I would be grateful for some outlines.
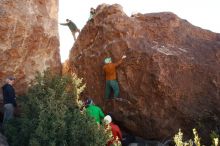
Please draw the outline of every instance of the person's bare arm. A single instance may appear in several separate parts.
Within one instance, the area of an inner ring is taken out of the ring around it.
[[[68,23],[60,23],[60,25],[68,25]]]
[[[118,66],[122,63],[123,59],[127,58],[126,57],[126,55],[123,55],[121,59],[117,62],[116,61],[115,65]]]

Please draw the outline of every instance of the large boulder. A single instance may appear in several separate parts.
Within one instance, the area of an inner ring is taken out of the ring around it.
[[[35,76],[37,71],[41,72],[49,67],[53,71],[57,73],[61,73],[61,64],[59,52],[58,20],[58,0],[1,0],[0,5],[0,69],[0,84],[3,85],[6,77],[13,74],[16,78],[15,90],[16,88],[17,93],[21,94],[25,92],[28,86]]]
[[[83,77],[87,87],[84,95],[93,97],[96,103],[108,111],[112,111],[118,122],[128,130],[140,136],[147,138],[151,138],[162,139],[173,136],[181,127],[186,134],[191,133],[194,127],[201,129],[200,134],[209,138],[208,133],[218,127],[220,122],[220,39],[219,34],[194,26],[187,21],[180,18],[171,12],[143,14],[136,14],[130,17],[125,14],[120,5],[106,5],[104,4],[97,7],[97,12],[93,20],[89,21],[82,30],[77,40],[70,53],[69,65],[68,72],[72,71],[77,73],[79,77]],[[109,56],[113,58],[113,62],[119,60],[124,53],[127,57],[117,70],[117,75],[120,88],[120,96],[128,101],[122,102],[117,101],[113,107],[109,107],[109,101],[104,100],[105,79],[102,68],[104,64],[103,59]]]

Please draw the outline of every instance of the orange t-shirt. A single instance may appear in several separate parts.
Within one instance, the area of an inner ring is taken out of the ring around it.
[[[116,80],[116,68],[120,63],[121,65],[122,60],[118,61],[120,62],[114,63],[109,63],[104,65],[103,69],[105,73],[106,77],[106,80]]]

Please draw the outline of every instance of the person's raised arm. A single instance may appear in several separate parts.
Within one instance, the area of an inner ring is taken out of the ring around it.
[[[126,56],[127,55],[123,55],[121,59],[117,62],[114,64],[117,66],[121,64],[124,58],[125,60]]]

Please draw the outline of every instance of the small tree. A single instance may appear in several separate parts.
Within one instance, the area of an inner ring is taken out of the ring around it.
[[[82,79],[77,78],[76,75],[60,77],[62,76],[53,75],[48,71],[43,74],[45,75],[38,74],[35,82],[28,92],[27,96],[23,98],[23,102],[22,107],[23,112],[20,118],[15,119],[9,122],[6,126],[5,134],[8,138],[8,141],[11,146],[90,146],[105,145],[108,137],[103,127],[98,128],[96,122],[84,113],[79,110],[80,108],[78,102],[80,104],[79,95],[85,87],[85,85],[82,85]]]
[[[194,127],[193,131],[194,137],[194,141],[191,140],[191,139],[185,142],[183,140],[183,133],[182,133],[180,128],[179,131],[174,137],[175,146],[193,146],[193,145],[197,146],[201,146],[201,139],[198,134],[197,130]],[[217,133],[213,132],[211,134],[211,138],[213,143],[212,146],[218,146],[219,144],[219,135]]]
[[[218,146],[219,144],[219,134],[217,132],[213,131],[212,131],[210,135],[210,136],[212,140],[212,146]]]
[[[174,137],[175,146],[193,146],[193,141],[191,139],[188,141],[184,142],[183,139],[183,134],[180,128],[179,131]]]

